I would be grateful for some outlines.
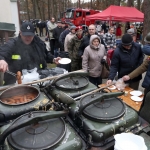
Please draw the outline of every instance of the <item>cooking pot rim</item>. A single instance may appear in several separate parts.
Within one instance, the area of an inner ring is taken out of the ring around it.
[[[0,93],[0,103],[7,105],[14,106],[16,106],[26,104],[32,102],[39,97],[40,93],[40,91],[37,87],[30,85],[16,85],[14,86],[13,86],[1,92],[3,93]],[[19,88],[20,87],[25,87],[32,88],[38,91],[36,92],[38,93],[36,97],[32,100],[27,102],[16,104],[11,104],[3,103],[5,102],[1,101],[1,98],[2,94],[3,94],[8,91],[15,88]]]

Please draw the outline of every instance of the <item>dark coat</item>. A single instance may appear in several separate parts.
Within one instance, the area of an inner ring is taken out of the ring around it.
[[[54,45],[55,49],[62,47],[61,46],[61,45],[59,41],[60,34],[64,31],[62,30],[64,29],[57,27],[53,29],[53,36],[55,40],[55,47]]]
[[[79,48],[79,55],[81,58],[82,54],[83,56],[84,50],[90,43],[90,39],[91,35],[89,34],[87,35],[85,35],[82,40],[81,43],[80,47]],[[101,43],[102,44],[105,46],[105,44],[101,36],[96,33],[96,35],[98,35],[100,37]]]
[[[19,35],[19,37],[9,40],[6,44],[0,47],[0,60],[5,60],[8,64],[9,70],[12,72],[17,73],[17,71],[21,71],[24,69],[30,70],[36,67],[38,70],[41,69],[45,69],[47,66],[47,62],[50,63],[52,63],[54,58],[52,54],[46,50],[46,46],[45,43],[36,36],[34,38],[31,44],[29,45],[24,44],[20,37]],[[5,73],[4,80],[5,80],[5,84],[10,84],[15,83],[16,79],[16,78],[11,75],[10,75],[7,73]]]
[[[60,34],[59,41],[61,45],[61,49],[64,50],[64,46],[65,38],[69,33],[70,31],[68,27],[67,29],[66,29]]]
[[[143,61],[143,53],[141,49],[141,46],[138,44],[134,42],[132,44],[131,50],[126,50],[122,47],[121,43],[114,51],[114,52],[111,62],[110,73],[108,78],[112,80],[113,80],[116,75],[117,71],[118,73],[118,78],[122,78],[125,75],[127,75],[137,68],[137,67],[141,65]],[[140,74],[139,76],[133,79],[128,81],[130,84],[130,82],[134,82],[138,81],[142,79],[142,77]]]
[[[144,79],[142,85],[144,88],[150,88],[150,62],[148,62],[148,66],[146,74]],[[150,56],[150,44],[146,44],[148,45],[144,45],[143,48],[143,53],[149,56]]]

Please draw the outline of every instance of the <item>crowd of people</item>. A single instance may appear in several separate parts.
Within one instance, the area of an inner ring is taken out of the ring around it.
[[[81,26],[76,26],[70,22],[55,21],[53,16],[49,21],[43,22],[40,18],[38,21],[32,20],[31,22],[27,21],[23,22],[20,31],[19,36],[16,38],[11,40],[6,44],[1,47],[0,56],[0,70],[4,72],[9,69],[11,71],[15,73],[19,70],[26,69],[32,69],[35,67],[42,69],[47,67],[46,63],[55,61],[58,65],[58,60],[62,57],[67,57],[71,59],[71,63],[68,67],[59,65],[70,71],[74,71],[82,69],[89,72],[89,80],[97,86],[102,83],[101,73],[102,71],[102,64],[106,61],[108,56],[107,51],[113,47],[114,51],[110,66],[110,71],[108,79],[107,84],[111,84],[115,77],[118,76],[118,78],[123,78],[124,81],[128,83],[130,87],[134,89],[138,89],[140,80],[142,79],[141,72],[137,75],[132,75],[132,71],[133,71],[143,64],[144,53],[149,54],[142,50],[141,45],[137,41],[139,31],[133,27],[129,27],[127,24],[127,32],[122,37],[122,32],[118,30],[120,30],[122,25],[118,24],[119,29],[117,29],[116,24],[112,24],[109,28],[106,23],[107,22],[93,24],[89,25],[88,29],[85,29]],[[45,43],[37,36],[43,36],[43,28],[45,28]],[[120,35],[121,40],[120,44],[116,43],[116,36]],[[7,84],[15,81],[9,82],[11,78],[7,79],[8,74],[6,74],[7,81],[4,83]],[[37,26],[39,29],[39,35],[37,32]],[[146,47],[146,52],[148,48],[150,47]],[[63,53],[63,55],[59,54]]]

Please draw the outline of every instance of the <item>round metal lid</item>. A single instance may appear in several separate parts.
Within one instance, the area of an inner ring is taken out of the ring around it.
[[[82,88],[88,85],[89,81],[88,81],[87,77],[81,76],[72,76],[74,77],[69,77],[62,79],[59,80],[55,83],[58,88],[65,89],[69,89],[67,90],[73,89],[77,89]]]
[[[105,99],[103,101],[94,103],[91,105],[87,107],[83,110],[83,115],[88,118],[95,121],[106,122],[110,122],[114,120],[118,119],[124,115],[125,113],[125,106],[123,102],[118,98],[114,98],[115,97],[111,98]],[[91,99],[92,98],[90,97],[94,95],[88,95],[90,96],[84,97],[87,98]],[[94,96],[97,96],[101,93],[95,93]]]
[[[17,150],[25,149],[26,150],[44,150],[52,147],[58,143],[64,136],[66,132],[66,126],[63,120],[64,119],[57,118],[52,119],[48,120],[33,124],[34,125],[27,126],[23,128],[17,130],[8,136],[8,142],[12,148],[16,149]],[[16,124],[25,119],[29,116],[27,115],[26,115],[21,118],[20,118],[14,123]],[[34,115],[37,116],[42,112],[40,112],[39,114],[39,112]]]

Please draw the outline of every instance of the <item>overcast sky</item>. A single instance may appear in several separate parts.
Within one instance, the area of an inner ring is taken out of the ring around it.
[[[72,0],[73,3],[76,3],[78,1],[76,0]],[[84,0],[84,2],[87,2],[91,0],[89,0]],[[82,0],[79,1],[82,2]]]

